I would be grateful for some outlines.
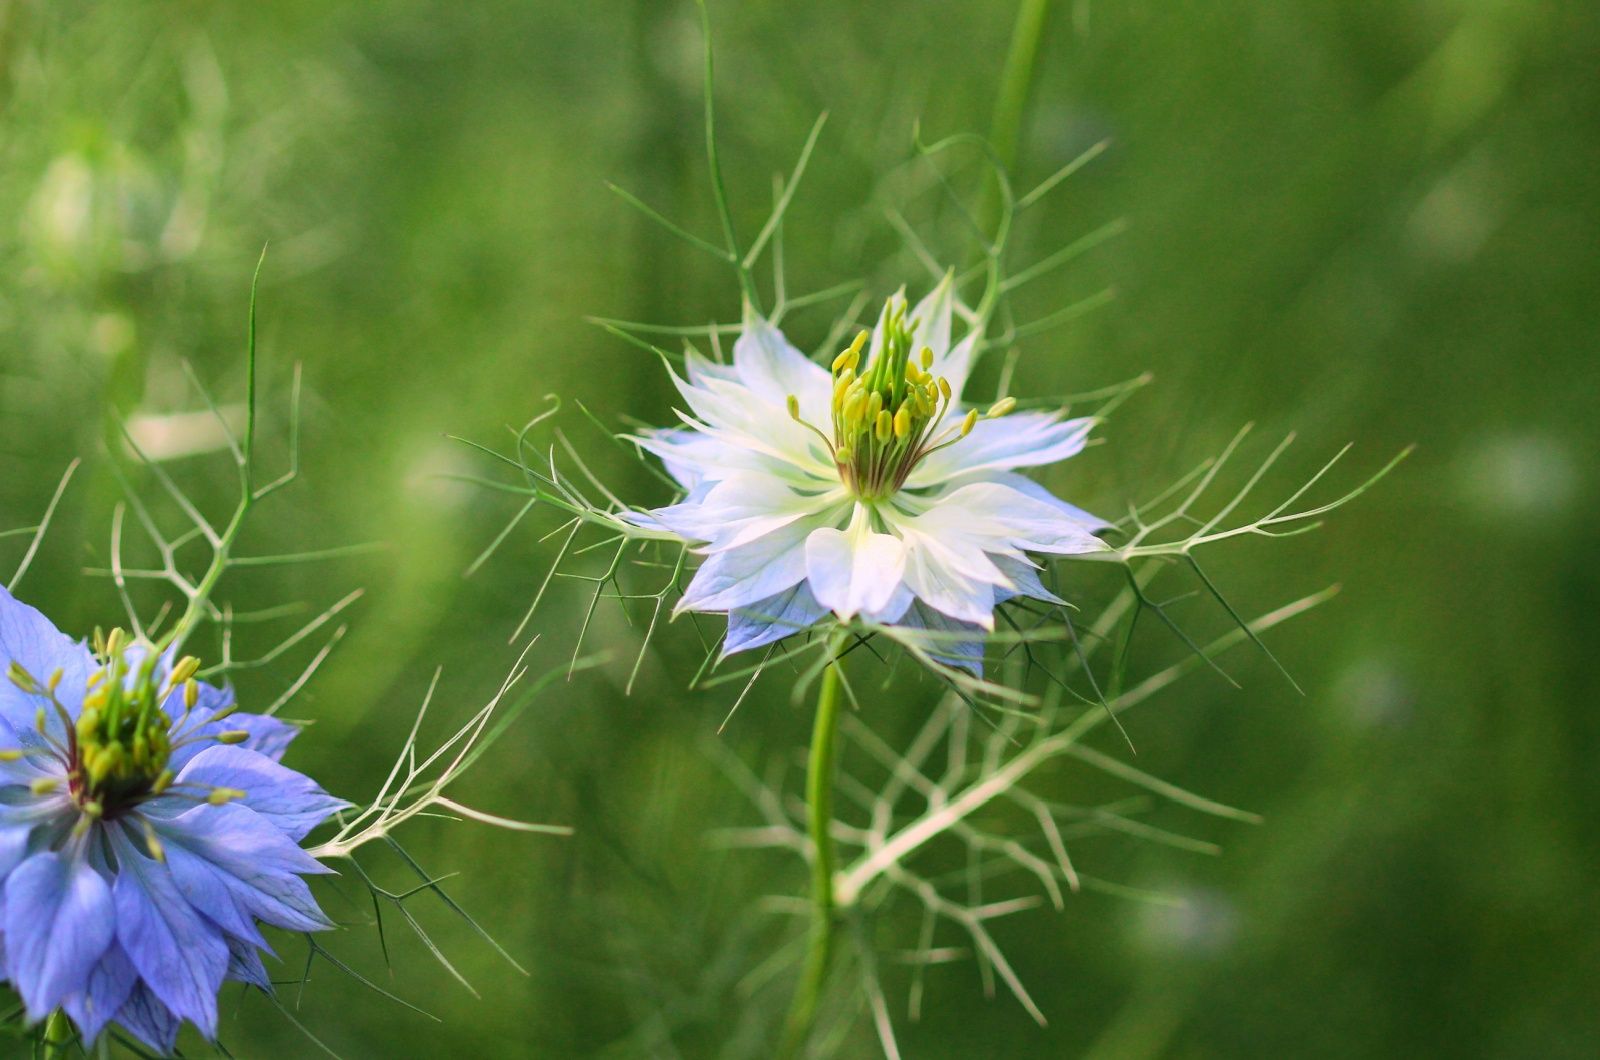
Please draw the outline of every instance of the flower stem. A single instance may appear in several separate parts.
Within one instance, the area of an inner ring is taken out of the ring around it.
[[[823,674],[819,690],[808,762],[806,791],[811,849],[811,896],[812,914],[809,945],[801,977],[788,1015],[780,1057],[794,1057],[810,1033],[831,960],[834,930],[834,852],[829,830],[833,815],[832,801],[836,756],[841,677],[838,653],[842,641],[836,639],[828,646],[830,661]]]
[[[1050,0],[1021,0],[1007,57],[1002,72],[1001,87],[997,98],[991,133],[991,141],[998,157],[1008,169],[1015,167],[1023,117],[1034,79],[1035,68]]]
[[[58,1009],[51,1014],[46,1023],[43,1035],[43,1056],[48,1060],[61,1060],[68,1055],[68,1045],[72,1040],[72,1030],[70,1022],[62,1010]]]

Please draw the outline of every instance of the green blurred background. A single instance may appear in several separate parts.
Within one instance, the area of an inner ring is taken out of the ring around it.
[[[1099,875],[1186,898],[1178,911],[1093,895],[1011,919],[999,936],[1052,1023],[1040,1031],[1010,999],[984,1000],[970,963],[937,972],[925,1021],[899,1024],[907,1056],[1591,1056],[1600,1049],[1595,608],[1600,599],[1593,402],[1600,394],[1600,10],[1546,0],[1254,3],[1077,2],[1050,5],[1017,168],[1026,187],[1104,137],[1113,147],[1027,218],[1022,261],[1119,217],[1129,232],[1029,292],[1018,311],[1035,314],[1110,284],[1120,296],[1104,310],[1029,341],[1017,386],[1030,394],[1156,375],[1058,484],[1095,511],[1151,495],[1254,420],[1261,446],[1292,428],[1302,437],[1274,486],[1289,488],[1347,440],[1357,443],[1346,482],[1414,442],[1415,457],[1316,535],[1225,546],[1212,565],[1240,607],[1255,613],[1337,581],[1343,594],[1271,638],[1309,695],[1299,698],[1261,657],[1230,659],[1243,693],[1199,673],[1129,721],[1142,769],[1266,817],[1261,827],[1202,821],[1197,833],[1228,848],[1220,859],[1106,840],[1079,854]],[[316,720],[292,761],[354,799],[371,792],[398,748],[434,667],[444,666],[438,728],[490,696],[515,656],[507,640],[550,560],[533,517],[474,578],[462,572],[514,510],[514,501],[449,479],[488,470],[447,432],[497,444],[555,393],[581,399],[610,422],[667,420],[671,393],[652,360],[582,321],[585,313],[686,324],[737,315],[732,279],[609,194],[614,180],[697,232],[716,231],[699,137],[698,24],[689,2],[275,4],[10,2],[0,5],[0,526],[32,523],[72,455],[87,461],[21,594],[77,633],[118,615],[114,594],[81,571],[104,561],[115,483],[106,466],[106,409],[153,417],[195,408],[182,359],[226,400],[239,399],[248,275],[270,242],[261,291],[267,434],[280,439],[291,364],[305,364],[304,484],[259,516],[249,546],[261,551],[385,541],[379,555],[241,580],[230,594],[251,606],[367,588],[344,644],[288,714]],[[443,1022],[407,1011],[318,964],[298,1016],[342,1056],[743,1055],[774,1003],[744,996],[738,982],[792,927],[750,926],[753,895],[801,893],[798,863],[709,849],[707,830],[753,819],[707,747],[716,740],[757,768],[802,746],[808,721],[775,681],[715,737],[730,696],[684,691],[699,641],[683,622],[655,643],[631,698],[622,661],[552,688],[462,786],[460,798],[493,813],[576,826],[573,839],[516,836],[436,821],[412,827],[409,847],[531,972],[522,977],[438,906],[413,906],[481,998],[452,981],[391,917],[392,978],[353,883],[325,892],[341,957]],[[914,121],[932,136],[988,129],[1015,6],[996,2],[714,4],[723,153],[740,228],[751,233],[819,111],[832,116],[785,233],[794,290],[868,276],[879,294],[920,275],[881,223],[881,178],[908,157]],[[306,1042],[262,1000],[229,993],[222,1035],[235,1056],[308,1055]],[[539,617],[535,670],[561,666],[586,603],[582,586],[560,582]],[[660,488],[569,416],[563,420],[611,484],[654,503]],[[171,462],[213,512],[227,504],[229,478],[213,458]],[[640,631],[602,605],[590,642],[631,654]],[[932,692],[878,702],[884,728],[907,733]],[[242,677],[245,698],[275,697],[291,671]],[[793,319],[802,345],[822,340],[826,309]],[[283,939],[283,978],[299,976],[304,947]],[[398,886],[399,866],[374,854],[372,872]],[[888,971],[898,1012],[906,980]],[[1175,654],[1153,637],[1152,665]]]

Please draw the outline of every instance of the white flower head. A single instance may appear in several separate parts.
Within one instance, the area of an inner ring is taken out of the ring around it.
[[[679,413],[685,427],[650,431],[638,438],[687,492],[678,504],[628,515],[633,522],[692,541],[703,559],[677,609],[729,614],[726,653],[767,645],[826,617],[972,634],[931,653],[945,662],[978,670],[983,632],[993,630],[995,606],[1018,595],[1059,602],[1041,583],[1031,553],[1070,555],[1105,550],[1096,534],[1110,525],[1057,498],[1016,470],[1071,458],[1084,447],[1093,422],[1048,411],[1018,411],[1010,398],[980,411],[960,402],[979,335],[948,277],[912,309],[901,292],[887,301],[877,323],[825,368],[800,353],[778,329],[748,308],[730,365],[689,354],[685,378],[673,377],[689,411]],[[951,341],[957,317],[969,325],[963,338]]]

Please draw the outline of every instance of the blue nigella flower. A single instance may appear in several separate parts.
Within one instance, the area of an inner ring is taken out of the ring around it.
[[[198,662],[131,643],[117,630],[90,648],[63,635],[40,613],[0,588],[0,658],[10,680],[0,682],[0,971],[20,997],[30,1022],[64,1010],[88,1044],[112,1021],[157,1051],[170,1052],[184,1019],[214,1039],[219,987],[228,978],[271,989],[258,951],[267,947],[258,924],[307,932],[330,927],[302,877],[329,871],[298,846],[303,837],[343,804],[307,777],[278,764],[296,730],[272,717],[236,713],[232,692],[195,681]]]

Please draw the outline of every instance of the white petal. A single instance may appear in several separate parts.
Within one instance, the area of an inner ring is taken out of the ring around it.
[[[733,362],[740,378],[749,389],[768,403],[786,411],[788,395],[795,395],[799,401],[802,416],[809,422],[823,427],[829,422],[832,387],[830,373],[796,349],[777,328],[755,313],[747,302],[743,330],[734,347]]]
[[[731,474],[706,490],[697,490],[680,503],[648,513],[654,524],[688,540],[708,542],[708,551],[721,551],[741,546],[806,516],[840,504],[847,494],[837,482],[832,489],[824,492],[799,492],[781,479],[757,472],[743,471]]]
[[[913,335],[913,355],[920,355],[920,351],[924,346],[932,350],[936,363],[946,356],[950,347],[952,318],[955,299],[953,274],[948,271],[938,285],[911,310],[910,317],[918,323]]]
[[[842,531],[828,527],[817,529],[805,540],[806,577],[817,601],[845,620],[862,613],[879,614],[887,610],[900,587],[906,562],[906,548],[899,538],[872,530],[864,516],[865,510],[859,507],[849,529]]]
[[[708,558],[696,572],[674,611],[725,611],[753,604],[792,587],[806,576],[806,537],[820,522],[816,519],[797,521],[739,548],[716,553]]]
[[[996,582],[979,575],[985,564],[993,570],[994,578],[1004,582],[1004,577],[979,549],[966,542],[955,544],[912,531],[907,534],[907,556],[904,574],[906,583],[921,601],[949,617],[992,629]]]
[[[1084,525],[1052,505],[999,482],[976,482],[937,496],[923,513],[914,516],[896,515],[902,524],[940,540],[965,539],[982,543],[985,552],[1005,554],[1019,549],[1060,554],[1078,554],[1100,551],[1108,547]]]
[[[1063,421],[1055,413],[1035,412],[1014,412],[1003,417],[980,420],[969,435],[924,459],[907,479],[907,487],[913,489],[931,487],[967,474],[1050,464],[1071,457],[1082,450],[1096,421],[1092,417]]]

